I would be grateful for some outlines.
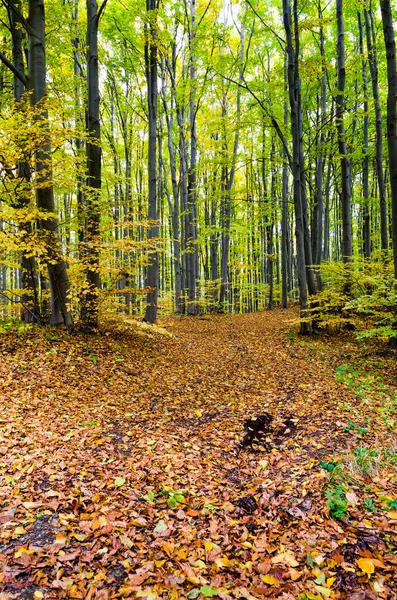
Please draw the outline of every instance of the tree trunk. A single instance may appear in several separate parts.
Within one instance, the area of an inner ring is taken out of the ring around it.
[[[24,232],[21,238],[22,253],[21,260],[21,287],[23,291],[21,297],[21,321],[29,323],[40,322],[41,318],[38,293],[38,279],[35,258],[24,250],[24,244],[29,245],[29,241],[32,234],[32,222],[20,223],[20,232]],[[23,110],[22,96],[26,89],[23,81],[25,74],[23,51],[23,39],[24,35],[22,23],[18,13],[21,9],[19,2],[15,2],[16,12],[8,5],[8,13],[12,42],[12,52],[13,64],[16,70],[13,77],[13,95],[19,110]],[[17,185],[14,204],[17,209],[25,209],[29,206],[31,192],[30,169],[26,162],[20,161],[17,166],[17,176],[21,183]]]
[[[176,48],[174,43],[172,49],[173,58],[172,63],[168,65],[172,82],[171,87],[171,106],[169,110],[164,83],[162,97],[167,126],[167,139],[170,165],[173,203],[170,207],[170,211],[172,222],[173,252],[173,264],[175,279],[175,309],[178,314],[182,312],[182,303],[181,299],[182,291],[181,268],[180,235],[179,227],[180,211],[180,202],[176,166],[174,146],[172,137],[173,123],[173,112],[175,108],[176,99],[175,70],[176,65],[175,60],[175,56]],[[163,80],[165,76],[163,72]]]
[[[376,46],[376,37],[374,27],[374,20],[371,6],[368,11],[364,9],[365,27],[369,62],[376,123],[376,159],[377,177],[379,190],[381,229],[381,248],[386,251],[388,247],[387,216],[386,189],[383,172],[383,144],[382,117],[379,96],[377,55]]]
[[[302,204],[302,197],[303,183],[301,179],[303,170],[300,162],[303,156],[301,149],[301,114],[299,114],[300,103],[299,99],[300,95],[299,54],[299,47],[296,47],[298,36],[295,37],[295,50],[293,43],[291,8],[289,0],[283,0],[283,19],[287,43],[286,47],[288,59],[288,86],[291,116],[291,127],[293,151],[293,160],[292,165],[294,197],[297,265],[297,271],[299,290],[300,312],[302,320],[301,325],[301,334],[311,334],[311,326],[309,321],[307,287],[307,279],[305,255],[305,238],[304,216]],[[295,23],[295,28],[299,24]]]
[[[35,152],[36,198],[38,209],[44,213],[49,213],[49,217],[41,217],[39,225],[47,247],[47,264],[51,294],[51,324],[72,327],[69,299],[69,283],[66,264],[63,258],[58,236],[58,218],[54,216],[56,212],[52,179],[52,165],[51,148],[48,130],[48,113],[44,103],[46,96],[45,24],[44,0],[29,0],[29,77],[30,101],[36,112],[38,121],[42,124],[43,137],[40,148]]]
[[[361,14],[358,13],[360,51],[362,58],[362,75],[363,81],[364,103],[363,138],[363,155],[362,178],[362,188],[363,204],[362,209],[363,229],[363,252],[365,258],[370,258],[371,252],[370,208],[369,203],[369,168],[368,145],[368,132],[369,128],[368,107],[368,92],[367,69],[366,60],[364,56],[363,41],[363,31]]]
[[[196,114],[197,109],[196,100],[196,21],[195,6],[196,0],[189,0],[190,4],[190,29],[189,36],[190,58],[189,72],[190,82],[189,109],[190,131],[190,163],[188,173],[188,192],[187,241],[188,245],[187,252],[187,258],[188,268],[187,272],[188,284],[188,314],[193,315],[197,314],[198,310],[196,299],[196,287],[198,274],[197,270],[198,260],[197,237],[197,147]]]
[[[88,330],[95,330],[98,325],[98,311],[100,280],[99,271],[99,253],[100,237],[99,233],[100,219],[101,171],[100,121],[99,112],[100,97],[99,92],[98,39],[98,28],[99,20],[98,9],[96,0],[87,0],[87,127],[89,138],[86,145],[87,169],[87,179],[85,199],[85,210],[86,220],[84,261],[86,265],[86,289],[83,294],[81,310],[81,318],[84,328]]]
[[[147,269],[146,286],[148,288],[146,309],[144,321],[151,323],[155,323],[157,316],[159,265],[157,246],[157,241],[159,234],[157,197],[157,96],[158,92],[157,85],[157,37],[155,17],[155,11],[157,7],[157,0],[146,0],[146,7],[148,20],[146,27],[145,60],[148,100],[148,116],[149,128],[148,151],[148,217],[151,223],[148,233],[148,239],[151,244],[150,261]]]
[[[394,262],[394,275],[397,280],[397,104],[397,79],[396,48],[393,24],[393,17],[389,0],[380,0],[384,38],[386,50],[388,85],[387,114],[387,133],[389,156],[389,164],[392,207],[393,256]]]
[[[348,157],[344,121],[345,81],[345,67],[344,28],[343,9],[342,0],[336,0],[337,26],[338,30],[337,51],[337,63],[338,79],[337,83],[338,91],[336,98],[336,114],[338,137],[338,147],[340,156],[341,172],[342,181],[341,186],[342,221],[342,246],[343,262],[348,265],[352,259],[352,234],[351,211],[351,165]],[[351,294],[351,278],[348,272],[345,288],[346,294]]]

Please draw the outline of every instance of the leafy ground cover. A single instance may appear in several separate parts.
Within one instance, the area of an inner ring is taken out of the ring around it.
[[[78,598],[105,600],[115,598],[177,599],[182,598],[345,598],[354,599],[397,598],[397,473],[395,351],[355,342],[350,332],[336,337],[300,338],[289,321],[297,315],[292,311],[253,314],[196,318],[164,317],[154,329],[136,321],[112,325],[100,336],[69,335],[65,333],[3,326],[0,341],[1,420],[0,425],[0,598],[39,599]],[[247,420],[265,414],[263,430],[247,440]]]

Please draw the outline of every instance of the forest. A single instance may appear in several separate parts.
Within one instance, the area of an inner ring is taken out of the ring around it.
[[[163,600],[204,599],[396,600],[397,583],[397,66],[395,36],[396,0],[78,0],[0,0],[0,471],[0,600],[123,599]]]
[[[397,190],[396,56],[391,2],[328,2],[272,2],[187,1],[111,3],[47,2],[19,2],[4,0],[2,10],[3,51],[1,55],[1,196],[1,309],[4,317],[21,317],[24,322],[96,329],[101,315],[140,315],[153,324],[158,314],[243,313],[300,303],[302,334],[320,328],[360,327],[367,334],[393,339],[397,250],[393,246]]]

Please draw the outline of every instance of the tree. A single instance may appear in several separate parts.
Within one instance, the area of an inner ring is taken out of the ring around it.
[[[289,0],[283,0],[283,19],[286,36],[286,49],[288,60],[287,72],[288,76],[288,87],[290,107],[292,143],[293,150],[292,165],[295,218],[295,227],[297,251],[297,274],[299,285],[300,310],[302,319],[301,328],[301,334],[311,334],[311,326],[309,321],[308,304],[306,263],[305,256],[305,227],[304,223],[303,194],[304,181],[301,180],[304,169],[302,164],[303,154],[302,146],[301,97],[301,83],[299,71],[299,35],[297,13],[297,0],[294,4],[294,22],[295,34],[293,42],[293,33],[291,9]]]
[[[99,10],[96,0],[87,0],[87,109],[86,113],[88,138],[86,145],[87,167],[87,178],[85,194],[85,219],[86,223],[84,239],[84,260],[86,264],[86,273],[87,287],[82,296],[81,318],[84,329],[91,330],[97,329],[98,324],[98,308],[100,283],[99,266],[99,232],[101,212],[100,210],[102,157],[99,107],[100,103],[99,79],[98,44],[98,33],[99,21],[108,0],[104,0]]]
[[[380,4],[387,63],[388,90],[387,105],[387,136],[389,156],[389,164],[392,206],[393,258],[394,256],[394,270],[396,280],[397,278],[397,73],[396,50],[393,22],[393,17],[390,2],[389,0],[380,0]]]
[[[52,165],[51,148],[48,131],[48,111],[46,105],[46,65],[45,42],[45,19],[44,0],[29,0],[28,11],[28,19],[24,18],[17,4],[12,0],[7,0],[7,5],[28,34],[29,50],[29,67],[28,76],[18,70],[22,65],[11,69],[15,76],[25,85],[27,84],[30,94],[30,101],[35,117],[36,123],[40,125],[41,137],[40,142],[35,151],[35,185],[36,203],[41,215],[38,224],[46,249],[44,260],[47,265],[51,295],[51,324],[72,327],[72,321],[70,311],[69,288],[69,282],[66,263],[62,255],[62,251],[58,238],[58,225],[52,180]]]
[[[147,90],[148,124],[149,130],[148,139],[148,217],[151,222],[148,237],[153,242],[153,246],[147,271],[146,286],[148,287],[147,302],[144,320],[150,323],[155,323],[157,316],[158,286],[158,254],[156,246],[159,233],[158,220],[157,175],[157,97],[158,93],[157,74],[157,50],[156,11],[158,7],[158,0],[146,0],[147,20],[145,27],[145,61]]]

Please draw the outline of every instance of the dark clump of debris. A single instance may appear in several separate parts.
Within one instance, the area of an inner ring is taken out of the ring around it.
[[[258,446],[263,445],[267,451],[271,449],[270,443],[266,438],[271,434],[273,439],[273,443],[278,446],[282,443],[284,439],[295,435],[297,431],[296,420],[291,416],[287,416],[282,422],[281,427],[273,427],[274,418],[271,414],[266,412],[253,418],[246,419],[243,424],[245,434],[239,445],[239,449],[247,449],[256,450]]]
[[[273,416],[269,413],[263,413],[263,414],[251,419],[246,419],[244,422],[244,428],[245,434],[243,439],[240,444],[240,448],[254,448],[254,444],[260,444],[264,445],[266,449],[269,449],[269,445],[264,438],[271,432],[271,425],[273,421]]]
[[[238,508],[241,509],[247,513],[250,514],[254,513],[257,509],[258,508],[258,504],[256,500],[253,496],[246,496],[241,498],[240,498],[237,504]]]

